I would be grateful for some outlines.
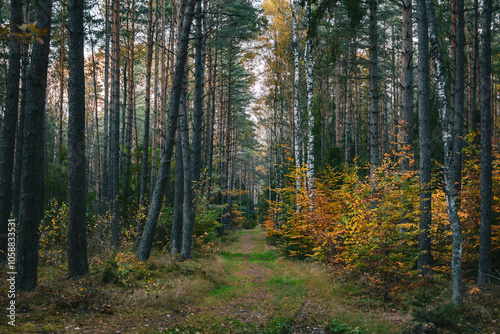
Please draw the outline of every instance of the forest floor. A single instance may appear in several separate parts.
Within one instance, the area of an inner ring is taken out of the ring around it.
[[[91,257],[91,274],[89,278],[77,281],[65,279],[65,266],[45,265],[41,267],[38,290],[33,293],[21,293],[16,299],[16,327],[6,326],[5,316],[0,325],[0,333],[246,333],[402,333],[404,328],[414,323],[410,310],[404,311],[396,305],[368,296],[351,285],[342,283],[321,264],[283,258],[276,249],[266,244],[264,230],[258,228],[251,230],[232,230],[224,243],[212,245],[212,253],[187,261],[176,261],[157,251],[146,264],[139,262],[131,251],[95,255]],[[3,275],[0,284],[2,298],[7,294]]]

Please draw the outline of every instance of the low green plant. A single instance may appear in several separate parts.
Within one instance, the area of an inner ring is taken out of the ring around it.
[[[347,324],[336,319],[332,319],[325,329],[330,333],[334,333],[355,334],[360,334],[364,333],[364,331],[358,328],[353,329],[352,327]]]

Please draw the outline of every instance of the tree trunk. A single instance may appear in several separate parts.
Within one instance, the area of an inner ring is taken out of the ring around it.
[[[457,4],[456,27],[456,38],[455,61],[455,94],[453,102],[454,102],[454,109],[452,112],[454,132],[453,139],[453,147],[455,151],[457,165],[454,172],[454,182],[457,193],[460,191],[461,187],[462,163],[462,156],[464,119],[465,93],[465,57],[464,53],[465,47],[465,27],[464,4],[464,0],[456,0]]]
[[[69,75],[68,86],[72,88],[68,90],[69,107],[68,138],[69,215],[68,222],[68,278],[80,278],[89,275],[89,266],[87,256],[86,213],[85,159],[85,87],[84,64],[84,29],[83,25],[84,9],[84,0],[68,0],[69,55]]]
[[[481,216],[480,239],[479,262],[478,285],[491,283],[491,270],[492,266],[491,241],[492,201],[492,145],[491,141],[492,131],[491,88],[491,40],[492,0],[483,0],[482,29],[481,42],[482,40],[481,55],[481,156]]]
[[[310,193],[311,201],[312,202],[313,191],[314,187],[314,169],[315,165],[314,146],[314,128],[313,99],[313,59],[311,21],[311,0],[306,0],[306,27],[307,31],[305,55],[306,69],[306,78],[307,100],[307,113],[308,117],[307,136],[307,186]]]
[[[60,51],[59,68],[60,72],[59,81],[59,104],[58,131],[57,150],[56,149],[57,156],[56,161],[60,166],[62,163],[62,153],[63,131],[63,118],[64,110],[63,112],[64,98],[64,86],[65,82],[64,69],[65,45],[65,28],[66,24],[65,20],[66,6],[65,4],[62,5],[61,26],[61,40]]]
[[[139,199],[139,216],[137,224],[137,232],[134,244],[134,250],[136,250],[138,246],[143,227],[143,213],[146,208],[146,198],[148,174],[149,137],[150,119],[151,84],[153,35],[152,37],[152,8],[153,0],[149,0],[148,7],[147,37],[146,48],[146,72],[145,95],[145,118],[144,122],[143,145],[141,179]]]
[[[429,86],[430,82],[429,77],[429,51],[427,10],[425,0],[418,0],[417,4],[418,14],[418,86],[419,139],[420,159],[419,167],[420,171],[420,209],[418,254],[418,268],[422,273],[426,274],[430,273],[431,257],[431,241],[430,236],[431,214],[431,139]]]
[[[182,220],[182,243],[181,254],[184,259],[188,259],[191,257],[192,239],[194,230],[196,209],[196,203],[194,194],[193,171],[193,160],[191,156],[191,152],[189,136],[189,128],[187,103],[188,75],[188,68],[186,63],[185,73],[183,86],[183,90],[180,96],[180,108],[179,112],[180,126],[180,132],[183,164],[184,186]]]
[[[402,128],[402,147],[404,154],[403,159],[401,162],[401,171],[410,171],[410,155],[413,145],[413,136],[412,132],[413,124],[413,46],[412,19],[412,0],[403,0],[402,3],[403,29],[402,33],[403,37],[402,48],[402,91],[401,95],[402,105],[402,117],[403,121]]]
[[[436,17],[433,2],[432,0],[426,0],[427,7],[431,49],[436,63],[436,77],[438,93],[438,107],[441,121],[442,133],[444,148],[444,166],[445,192],[447,203],[447,209],[451,227],[453,240],[451,268],[453,285],[452,300],[454,304],[462,304],[463,300],[462,271],[461,261],[462,257],[462,233],[456,200],[455,177],[456,159],[457,159],[453,145],[453,127],[450,126],[450,117],[446,92],[446,86],[445,69],[437,30]]]
[[[198,0],[196,7],[196,33],[195,66],[195,80],[194,103],[193,134],[193,182],[200,182],[201,167],[202,141],[203,109],[204,88],[205,72],[205,58],[206,54],[205,45],[205,40],[203,34],[203,26],[204,14],[202,10],[202,1]]]
[[[378,52],[377,13],[377,0],[370,0],[370,65],[369,74],[370,78],[369,103],[369,108],[370,112],[369,116],[370,155],[369,159],[370,165],[370,176],[374,174],[375,170],[379,164],[379,149],[378,126],[378,68]]]
[[[109,198],[111,206],[111,245],[116,248],[119,246],[119,235],[120,231],[119,222],[119,216],[120,212],[119,208],[120,166],[120,150],[119,135],[120,105],[119,101],[120,89],[120,43],[119,39],[120,21],[120,2],[117,0],[112,0],[112,65],[111,71],[112,75],[110,122],[110,194]]]
[[[19,218],[19,211],[21,191],[21,182],[23,166],[23,157],[24,135],[25,114],[27,99],[27,74],[29,62],[29,45],[24,41],[23,46],[22,62],[21,97],[19,112],[19,122],[16,133],[15,166],[14,178],[13,197],[13,205],[12,214],[13,218]],[[29,10],[25,10],[25,14],[31,12]],[[29,18],[25,15],[25,19]]]
[[[102,164],[103,168],[102,189],[102,201],[103,205],[101,208],[101,214],[104,214],[109,208],[110,194],[108,172],[108,163],[109,159],[108,155],[109,137],[109,124],[108,120],[109,110],[109,53],[110,35],[109,12],[109,0],[105,0],[105,37],[104,54],[105,58],[104,71],[104,104],[103,137],[103,155]]]
[[[21,63],[21,43],[15,39],[11,39],[9,47],[9,66],[6,79],[6,92],[4,118],[0,136],[0,262],[5,262],[8,248],[7,238],[8,226],[8,220],[10,217],[12,198],[12,193],[14,157],[14,150],[16,139],[16,131],[18,114],[19,96],[19,87]],[[19,31],[19,27],[22,23],[22,0],[11,0],[11,9],[10,18],[12,25],[11,31],[15,33]]]
[[[473,42],[472,61],[471,78],[470,84],[471,94],[470,117],[470,128],[472,132],[477,132],[477,127],[478,123],[477,116],[478,112],[477,107],[477,77],[478,73],[479,51],[479,46],[478,19],[479,15],[478,6],[478,0],[474,0],[473,25]]]
[[[46,29],[47,34],[41,38],[43,44],[36,41],[33,47],[30,70],[28,76],[27,91],[28,93],[25,120],[24,145],[23,151],[24,157],[24,162],[21,189],[21,196],[18,233],[18,250],[16,268],[16,288],[25,291],[35,291],[37,284],[38,259],[39,224],[43,217],[43,201],[45,166],[45,109],[48,65],[50,46],[50,32],[52,12],[52,0],[40,0],[36,3],[35,12],[35,20],[38,29]]]
[[[340,76],[341,72],[340,67],[340,62],[337,58],[335,66],[335,143],[336,147],[340,147],[341,131],[341,119],[340,106],[341,102],[340,85]],[[334,12],[334,30],[337,31],[337,10],[335,7]]]
[[[300,78],[299,67],[300,62],[299,55],[299,47],[297,25],[297,0],[291,0],[292,4],[293,28],[293,41],[294,67],[294,83],[293,87],[294,93],[294,104],[293,108],[294,122],[294,148],[295,166],[298,172],[299,168],[300,170],[301,164],[300,154],[301,148],[301,119],[299,107],[299,82]],[[300,188],[300,179],[297,175],[296,182],[297,192]]]
[[[175,160],[175,170],[174,172],[175,176],[173,210],[172,224],[169,248],[169,254],[177,254],[181,252],[182,242],[183,209],[184,199],[184,171],[183,162],[182,143],[180,131],[177,131],[176,137]]]
[[[137,253],[138,260],[145,261],[149,258],[155,230],[165,190],[167,178],[170,172],[170,166],[177,123],[179,103],[182,88],[185,65],[187,61],[189,41],[189,34],[193,17],[195,0],[188,0],[187,8],[177,49],[177,55],[174,75],[172,87],[170,94],[170,103],[168,111],[169,121],[165,138],[165,144],[162,148],[160,166],[153,196],[148,214],[147,220]]]
[[[153,124],[152,147],[151,169],[150,186],[150,192],[149,197],[151,201],[152,195],[153,197],[154,186],[156,182],[157,150],[158,136],[159,127],[158,112],[158,101],[159,95],[158,91],[158,87],[159,61],[160,63],[159,54],[160,45],[159,36],[160,36],[158,19],[159,13],[157,4],[155,14],[156,20],[155,39],[157,42],[155,45],[155,58],[154,81],[154,89]],[[141,235],[137,236],[140,240]]]
[[[132,0],[131,7],[131,27],[129,33],[129,40],[128,73],[129,71],[128,80],[128,106],[127,111],[126,134],[126,144],[125,142],[126,150],[125,173],[125,187],[123,208],[127,211],[127,218],[128,216],[129,206],[130,188],[131,167],[133,136],[133,122],[135,111],[135,103],[134,99],[135,89],[134,75],[135,47],[134,48],[135,40],[135,0]]]

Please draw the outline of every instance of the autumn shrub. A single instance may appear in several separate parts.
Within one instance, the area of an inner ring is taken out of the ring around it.
[[[302,168],[293,171],[288,177],[287,187],[277,197],[283,200],[268,201],[266,217],[264,223],[267,239],[287,255],[302,258],[312,258],[329,264],[350,279],[357,278],[371,291],[386,298],[397,295],[401,290],[415,287],[416,267],[418,254],[419,216],[419,199],[420,189],[418,172],[414,171],[400,171],[400,161],[386,158],[370,177],[363,177],[366,167],[346,166],[343,170],[325,169],[315,180],[314,191],[307,190],[306,170]],[[458,198],[460,220],[463,233],[463,266],[466,279],[476,279],[479,251],[480,211],[480,165],[478,148],[473,144],[473,135],[464,151],[465,158],[461,188]],[[451,274],[452,233],[450,228],[443,182],[443,167],[436,162],[432,177],[432,220],[429,232],[431,236],[432,269],[435,273],[449,278]],[[500,154],[496,153],[493,160],[493,203],[492,246],[493,262],[498,263],[500,251]]]
[[[386,158],[372,178],[362,178],[359,167],[353,166],[346,167],[342,172],[326,169],[321,176],[315,180],[315,188],[312,194],[306,189],[302,170],[297,171],[290,177],[291,181],[283,203],[271,203],[265,223],[268,238],[272,239],[284,253],[291,256],[312,258],[323,261],[354,277],[362,277],[372,291],[387,298],[405,287],[405,281],[413,276],[417,255],[418,228],[416,223],[418,212],[418,185],[413,172],[402,173],[396,163]],[[275,215],[276,211],[288,218],[282,223],[276,224]],[[297,179],[302,186],[297,193],[293,190]]]
[[[67,246],[68,218],[69,209],[67,204],[63,203],[58,203],[55,199],[51,200],[48,208],[44,213],[44,218],[39,226],[40,236],[39,242],[40,252],[40,257],[42,261],[58,264],[62,260],[66,259],[66,254],[65,250]]]
[[[467,157],[464,161],[460,191],[458,195],[459,210],[458,211],[463,235],[462,258],[464,277],[471,280],[476,280],[479,251],[480,213],[481,197],[480,193],[481,189],[480,175],[481,169],[479,158],[480,154],[480,148],[473,144],[477,135],[472,133],[465,137],[467,144],[464,149],[463,154]],[[447,206],[442,184],[438,184],[434,186],[432,198],[432,218],[431,233],[433,268],[435,272],[451,276],[452,235],[447,212]],[[492,247],[493,260],[498,262],[500,258],[500,226],[499,222],[500,214],[500,154],[496,151],[493,156],[493,162],[492,189],[493,193]],[[442,172],[442,166],[437,165],[441,172],[434,175],[434,179],[439,179]]]

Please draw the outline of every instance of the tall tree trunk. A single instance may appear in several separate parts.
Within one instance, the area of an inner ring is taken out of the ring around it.
[[[126,211],[130,210],[129,206],[130,189],[131,167],[131,159],[133,139],[133,122],[135,111],[135,103],[134,99],[135,87],[134,75],[135,47],[134,48],[135,40],[135,0],[132,0],[131,5],[131,25],[129,33],[129,43],[128,70],[129,74],[128,83],[128,100],[126,134],[126,150],[125,173],[125,183],[124,202],[123,206]]]
[[[231,226],[232,214],[232,207],[231,203],[232,199],[232,195],[230,190],[231,186],[231,182],[230,165],[232,160],[231,153],[231,148],[232,140],[231,136],[232,126],[232,120],[233,116],[232,109],[232,77],[233,55],[233,47],[231,42],[230,44],[228,54],[228,64],[227,77],[228,87],[225,120],[226,129],[225,136],[225,161],[223,173],[224,173],[224,182],[223,187],[226,191],[225,199],[223,204],[225,205],[224,222],[224,226],[227,227]]]
[[[305,57],[306,67],[306,78],[307,100],[307,113],[308,117],[307,136],[307,185],[311,200],[313,195],[312,192],[314,188],[314,169],[315,165],[314,146],[314,123],[315,123],[313,111],[313,52],[312,47],[311,14],[311,0],[306,0],[306,29],[307,31]]]
[[[19,98],[19,87],[21,64],[21,44],[15,37],[10,41],[9,50],[9,66],[6,79],[6,92],[4,118],[0,138],[0,262],[5,262],[8,248],[7,236],[8,228],[8,220],[10,217],[12,198],[12,188],[14,157],[14,150],[16,138],[16,131],[18,114]],[[17,33],[22,22],[22,0],[11,0],[11,9],[10,18],[12,25],[11,32]]]
[[[144,122],[143,145],[141,179],[139,199],[139,217],[137,223],[137,232],[134,244],[134,250],[136,250],[138,246],[143,227],[143,213],[146,208],[146,198],[148,175],[149,138],[150,124],[151,79],[152,69],[152,49],[153,45],[152,26],[152,22],[153,18],[152,9],[153,0],[149,0],[148,5],[147,39],[146,46],[146,71],[145,94],[145,118]]]
[[[156,7],[155,16],[156,18],[155,39],[157,42],[155,45],[155,58],[154,81],[154,88],[153,125],[152,148],[151,168],[150,187],[150,192],[149,197],[151,201],[152,195],[153,197],[154,186],[156,182],[157,152],[158,134],[159,129],[158,108],[158,100],[159,98],[158,87],[159,61],[160,63],[159,55],[160,45],[159,36],[161,36],[159,29],[159,18],[158,1],[156,1],[157,6]],[[137,236],[140,240],[141,235]]]
[[[84,0],[68,0],[69,54],[69,77],[68,84],[71,88],[68,92],[69,106],[68,139],[69,212],[68,225],[68,278],[80,278],[89,275],[89,266],[87,256],[86,213],[85,159],[85,87],[84,64],[84,29],[83,25],[84,9]]]
[[[101,208],[101,215],[109,208],[110,195],[108,171],[108,163],[109,159],[108,155],[109,137],[109,124],[108,120],[109,110],[109,57],[110,53],[109,50],[110,38],[109,1],[111,0],[105,0],[105,37],[104,54],[105,58],[104,71],[104,104],[103,137],[103,168],[102,189],[103,197],[102,201],[103,205]]]
[[[66,6],[63,2],[62,6],[61,23],[61,40],[60,51],[59,68],[60,72],[59,83],[59,109],[58,126],[58,130],[57,151],[56,149],[57,156],[56,161],[60,166],[62,163],[62,153],[63,131],[63,121],[64,89],[65,80],[64,71],[65,45],[65,32],[66,20],[65,16],[66,10]]]
[[[412,12],[412,0],[403,0],[402,3],[403,29],[402,33],[403,37],[402,48],[402,92],[401,96],[402,104],[402,117],[403,121],[402,130],[402,140],[404,155],[401,165],[401,170],[406,171],[410,170],[410,155],[413,144],[413,136],[412,132],[413,124],[413,53]]]
[[[491,141],[492,131],[491,88],[491,43],[492,0],[483,0],[482,29],[481,42],[482,40],[481,55],[481,157],[481,217],[480,238],[479,261],[478,285],[491,283],[491,269],[492,265],[491,252],[491,232],[492,210],[492,145]]]
[[[472,132],[477,132],[478,119],[477,96],[477,77],[478,73],[479,51],[479,37],[478,20],[479,14],[478,7],[478,0],[474,0],[473,19],[473,48],[472,55],[471,83],[470,81],[471,89],[471,95],[470,118],[470,128]]]
[[[93,38],[91,38],[91,45],[92,65],[93,69],[92,73],[93,77],[94,110],[95,126],[95,148],[97,152],[96,156],[96,160],[97,180],[91,181],[93,180],[89,180],[96,190],[97,207],[100,208],[102,207],[102,193],[101,189],[102,181],[102,172],[101,163],[100,144],[99,127],[98,108],[98,100],[97,77],[97,67],[94,54],[94,48],[95,42]]]
[[[378,44],[377,21],[378,23],[377,14],[377,0],[370,0],[370,70],[369,68],[370,83],[369,98],[370,102],[369,111],[370,109],[369,118],[370,153],[369,161],[370,163],[370,175],[374,174],[375,170],[379,164],[379,149],[378,126],[378,69],[377,71],[378,63]]]
[[[163,147],[164,143],[164,139],[166,134],[166,121],[165,117],[166,103],[166,87],[167,83],[165,65],[165,54],[167,51],[165,47],[166,45],[165,40],[166,16],[165,1],[161,0],[160,11],[160,76],[160,127],[161,131],[160,140],[160,147]],[[174,33],[173,29],[169,29],[171,37]],[[177,126],[177,124],[174,125]]]
[[[419,161],[420,179],[420,208],[418,254],[418,268],[422,273],[426,274],[430,273],[431,257],[431,241],[430,236],[431,214],[431,139],[429,86],[430,82],[429,75],[429,49],[427,12],[425,0],[418,0],[417,4],[418,14],[418,92],[419,136],[420,162]]]
[[[461,187],[462,164],[463,130],[464,126],[465,86],[465,57],[464,53],[465,49],[465,25],[464,4],[464,0],[456,0],[457,9],[456,10],[456,39],[455,62],[455,94],[453,102],[454,102],[454,109],[452,110],[453,124],[453,146],[456,157],[456,165],[454,173],[454,182],[457,193],[460,191]]]
[[[27,75],[29,64],[29,46],[25,41],[22,46],[23,49],[22,54],[22,62],[21,97],[19,112],[19,122],[16,133],[15,166],[13,196],[13,218],[19,218],[19,211],[21,191],[21,182],[23,166],[23,157],[24,135],[25,114],[27,99]],[[29,4],[25,8],[25,23],[29,19],[30,13]]]
[[[45,109],[48,65],[50,46],[50,32],[52,12],[52,0],[40,0],[36,3],[35,12],[35,19],[37,28],[46,30],[47,34],[41,38],[42,43],[36,41],[33,47],[30,70],[28,76],[27,93],[28,91],[25,121],[24,144],[23,152],[24,156],[24,162],[21,189],[21,196],[18,233],[18,243],[16,286],[19,290],[28,291],[35,291],[37,284],[39,229],[39,224],[43,217],[43,204],[45,161]]]
[[[205,75],[205,58],[206,54],[205,45],[205,40],[203,34],[203,26],[204,14],[202,10],[202,1],[198,0],[196,7],[196,33],[195,66],[195,80],[194,103],[193,132],[193,181],[196,182],[200,181],[201,168],[202,140],[203,110],[204,87]]]
[[[438,36],[436,18],[433,2],[432,0],[426,0],[428,16],[431,50],[436,62],[436,77],[438,93],[438,107],[441,121],[442,133],[444,148],[444,164],[445,192],[447,203],[447,210],[452,232],[453,241],[451,266],[453,287],[452,300],[454,304],[461,304],[463,300],[462,271],[461,261],[462,257],[462,233],[456,200],[455,177],[455,169],[457,165],[455,151],[453,147],[453,128],[450,124],[451,120],[446,93],[446,83],[445,70],[440,43]]]
[[[119,233],[120,235],[119,218],[120,211],[119,209],[120,165],[120,147],[119,138],[120,103],[119,99],[120,91],[120,43],[119,39],[120,21],[120,4],[119,0],[112,0],[112,57],[111,55],[112,67],[111,69],[112,75],[110,122],[110,194],[109,198],[111,205],[111,245],[116,248],[119,246]]]
[[[183,81],[185,65],[187,61],[189,41],[189,34],[193,17],[195,0],[188,0],[187,7],[177,49],[177,53],[175,69],[172,87],[170,94],[170,103],[168,111],[169,121],[165,138],[165,144],[162,148],[160,166],[154,192],[142,238],[141,239],[137,253],[138,260],[145,261],[149,258],[155,230],[165,190],[167,178],[170,172],[170,166],[179,110],[179,104]]]
[[[180,97],[180,110],[179,110],[181,146],[182,150],[183,169],[184,179],[184,186],[182,220],[182,243],[181,254],[184,259],[188,259],[191,257],[192,239],[194,230],[196,209],[196,202],[194,194],[193,173],[193,168],[194,166],[191,154],[189,135],[189,128],[187,102],[188,74],[188,67],[186,62],[185,74],[183,86],[183,91]]]
[[[182,143],[180,131],[177,131],[176,137],[175,160],[175,168],[174,172],[175,176],[174,185],[174,191],[173,212],[171,233],[170,237],[169,252],[171,254],[177,254],[181,252],[182,242],[183,209],[184,199],[184,169],[183,162]]]
[[[346,83],[345,106],[345,125],[344,156],[344,160],[345,164],[349,164],[351,160],[351,116],[352,112],[351,108],[352,102],[352,91],[351,87],[352,83],[352,58],[354,54],[352,50],[353,46],[353,31],[349,31],[348,41],[347,64],[345,69],[346,75]]]
[[[341,119],[340,106],[341,102],[340,85],[340,76],[341,72],[340,67],[340,62],[337,58],[335,65],[335,143],[336,147],[340,147],[341,131]],[[337,14],[337,10],[335,7],[334,12],[334,30],[337,31],[337,20],[338,22]]]
[[[211,81],[212,82],[211,87],[209,90],[209,98],[206,102],[210,101],[210,107],[207,106],[207,117],[211,117],[207,123],[208,125],[208,135],[207,137],[209,141],[208,144],[208,160],[207,181],[206,185],[207,193],[207,198],[209,201],[211,197],[212,179],[213,170],[214,144],[214,133],[216,114],[215,116],[216,106],[216,95],[217,75],[218,53],[216,48],[215,52],[213,64],[213,70],[211,66],[210,69],[213,73]]]
[[[300,157],[301,149],[301,119],[299,107],[299,81],[300,77],[299,68],[300,63],[299,54],[299,49],[297,19],[297,0],[291,0],[292,4],[293,28],[293,41],[294,67],[294,82],[293,86],[294,94],[294,104],[293,108],[294,122],[294,149],[295,167],[299,170],[301,166],[301,161]],[[296,182],[297,192],[300,188],[300,179],[297,175]]]

